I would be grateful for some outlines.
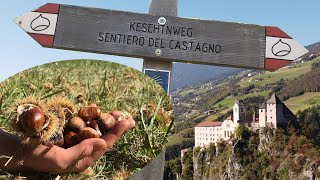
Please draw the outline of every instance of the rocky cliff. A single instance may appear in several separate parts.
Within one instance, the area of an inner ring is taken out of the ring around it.
[[[215,146],[213,144],[206,148],[195,148],[193,154],[194,180],[208,180],[223,179],[227,180],[240,179],[290,179],[295,180],[312,179],[310,180],[320,179],[320,152],[319,147],[315,145],[303,135],[296,131],[277,129],[264,129],[257,132],[250,131],[246,128],[236,131],[237,137],[233,139],[231,143],[222,142]]]

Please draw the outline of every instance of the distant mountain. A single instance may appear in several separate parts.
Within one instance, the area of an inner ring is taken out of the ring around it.
[[[202,65],[196,64],[174,63],[173,65],[172,82],[172,86],[171,90],[188,86],[195,85],[211,80],[213,81],[219,79],[224,78],[230,75],[231,74],[242,71],[242,69],[236,68],[219,67],[215,66]]]
[[[309,54],[316,54],[320,55],[320,42],[315,43],[307,46],[305,47],[310,51]]]

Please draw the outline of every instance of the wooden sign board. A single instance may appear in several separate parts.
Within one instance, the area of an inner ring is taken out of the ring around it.
[[[293,61],[308,52],[306,49],[277,27],[273,27],[235,23],[182,18],[176,17],[162,17],[143,14],[110,10],[55,4],[46,4],[38,9],[16,19],[17,24],[27,32],[44,47],[55,48],[117,55],[130,57],[147,58],[155,58],[162,60],[194,63],[212,65],[238,67],[257,69],[275,70]]]

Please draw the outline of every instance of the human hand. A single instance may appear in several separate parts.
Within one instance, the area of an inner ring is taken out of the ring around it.
[[[19,158],[8,164],[8,170],[21,172],[22,171],[32,171],[53,173],[76,172],[81,172],[83,171],[92,165],[114,144],[121,138],[123,134],[135,126],[135,121],[132,119],[126,119],[128,120],[123,120],[118,123],[109,131],[105,135],[100,138],[95,138],[87,139],[76,145],[67,149],[62,148],[54,145],[50,147],[41,145],[37,146],[36,148],[24,150],[23,155],[22,161],[22,165],[19,165]]]

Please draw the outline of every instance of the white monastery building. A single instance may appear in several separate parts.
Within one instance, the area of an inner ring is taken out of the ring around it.
[[[216,143],[221,140],[228,140],[235,130],[241,123],[249,127],[260,129],[259,128],[267,127],[276,128],[280,125],[285,125],[290,121],[297,118],[294,115],[278,97],[274,93],[269,100],[268,100],[259,107],[259,111],[258,116],[254,113],[254,114],[247,113],[244,102],[241,100],[236,100],[233,106],[233,115],[230,116],[222,122],[202,122],[195,126],[195,146],[201,146],[201,147],[209,145],[211,143]]]

